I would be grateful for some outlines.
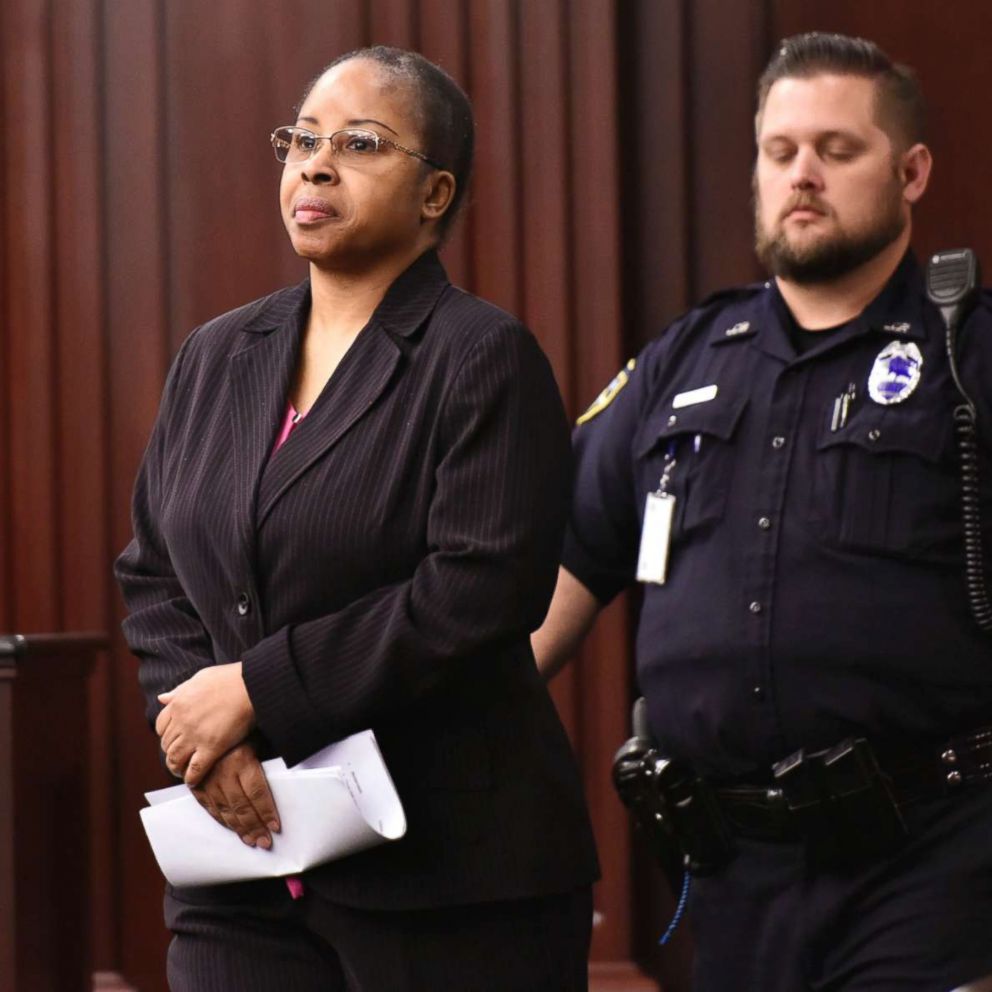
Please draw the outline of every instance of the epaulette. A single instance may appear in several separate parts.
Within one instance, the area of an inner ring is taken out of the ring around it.
[[[770,286],[767,281],[762,281],[724,289],[711,293],[695,306],[691,310],[704,310],[717,303],[724,304],[734,302],[742,302],[766,290]]]
[[[756,282],[750,284],[722,289],[709,294],[701,301],[675,318],[657,337],[665,337],[667,332],[677,327],[684,327],[697,324],[701,320],[705,321],[709,316],[708,311],[715,311],[729,307],[746,305],[760,294],[767,291],[769,282]]]
[[[977,299],[975,305],[971,311],[979,310],[983,311],[987,314],[992,314],[992,287],[983,287],[978,290]],[[964,322],[967,323],[967,315]]]

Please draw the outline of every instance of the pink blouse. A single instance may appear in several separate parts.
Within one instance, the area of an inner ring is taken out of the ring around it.
[[[287,402],[287,407],[283,423],[272,450],[273,455],[278,451],[298,424],[307,415],[298,413],[291,402]]]

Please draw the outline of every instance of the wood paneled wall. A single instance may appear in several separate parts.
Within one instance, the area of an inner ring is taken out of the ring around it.
[[[959,0],[953,8],[843,0],[512,0],[6,0],[0,7],[0,139],[2,304],[0,350],[0,630],[117,629],[121,607],[109,577],[110,562],[129,537],[129,492],[170,358],[196,323],[304,275],[282,232],[277,203],[278,167],[265,143],[272,126],[288,121],[304,82],[340,51],[376,42],[418,48],[462,82],[474,100],[479,126],[477,169],[471,203],[444,253],[453,280],[524,316],[548,351],[571,413],[587,404],[629,355],[682,308],[717,287],[755,278],[749,202],[754,82],[777,37],[813,27],[863,33],[918,68],[933,105],[934,185],[919,213],[917,241],[924,249],[970,243],[992,264],[992,209],[982,194],[992,149],[976,132],[992,70],[984,54],[990,16],[982,0]],[[669,905],[608,784],[611,755],[625,734],[631,690],[627,605],[619,602],[604,615],[577,662],[556,681],[553,693],[581,758],[603,860],[593,957],[605,988],[635,988],[625,963],[634,952],[675,992],[682,987],[689,947],[684,936],[662,955],[653,949]],[[164,989],[160,883],[136,816],[144,791],[162,780],[153,741],[144,723],[133,663],[118,638],[94,678],[89,705],[92,725],[93,921],[96,966],[119,971],[144,992]]]
[[[572,411],[594,395],[620,364],[619,195],[615,150],[615,20],[611,4],[597,0],[526,3],[497,0],[213,0],[8,0],[0,22],[3,51],[3,339],[0,366],[0,627],[11,630],[118,629],[121,611],[108,566],[129,537],[129,492],[171,356],[192,327],[212,315],[302,277],[306,268],[289,250],[277,208],[278,166],[266,144],[271,127],[289,121],[304,83],[340,52],[375,42],[419,48],[459,78],[475,102],[480,127],[473,202],[444,252],[454,280],[525,317],[551,356]],[[96,966],[118,971],[145,992],[164,987],[160,881],[136,817],[142,792],[162,781],[153,740],[144,724],[133,664],[118,636],[95,681],[90,703],[95,733],[91,790],[95,831],[92,911]],[[624,610],[618,607],[601,624],[602,663],[594,646],[583,665],[561,679],[555,694],[584,764],[610,876],[599,895],[596,958],[615,962],[629,956],[626,821],[609,790],[608,755],[623,733],[628,694]]]
[[[2,200],[0,358],[0,631],[102,630],[109,627],[112,592],[108,578],[110,514],[106,359],[100,72],[97,44],[98,10],[90,3],[27,1],[0,5]],[[116,807],[117,743],[110,740],[110,722],[115,689],[106,657],[91,679],[91,696],[77,701],[91,710],[89,786],[92,845],[92,917],[101,927],[101,957],[112,954],[116,882],[120,868],[112,850],[119,816]]]

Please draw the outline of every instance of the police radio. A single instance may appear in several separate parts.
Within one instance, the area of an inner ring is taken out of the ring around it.
[[[964,547],[967,591],[972,614],[981,629],[992,632],[992,604],[985,579],[984,552],[980,511],[980,501],[977,411],[960,378],[956,356],[958,331],[976,299],[980,285],[980,269],[976,255],[971,249],[955,249],[938,252],[930,257],[926,274],[926,288],[928,297],[940,310],[945,326],[945,345],[952,378],[962,402],[954,408],[953,417],[959,453]]]

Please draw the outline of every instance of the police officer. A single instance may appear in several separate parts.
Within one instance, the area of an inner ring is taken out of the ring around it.
[[[915,76],[866,40],[811,33],[783,41],[759,82],[754,176],[756,247],[771,281],[718,294],[675,322],[625,367],[577,423],[574,507],[555,599],[533,644],[547,678],[570,656],[602,606],[637,580],[644,594],[636,641],[638,676],[659,750],[706,783],[731,839],[732,855],[691,879],[689,904],[697,951],[693,987],[704,992],[794,992],[798,990],[940,992],[992,980],[992,639],[972,618],[965,578],[960,474],[953,411],[961,401],[952,377],[940,314],[926,299],[923,273],[909,248],[912,208],[927,188],[932,156],[922,141],[923,105]],[[986,492],[992,480],[985,454],[991,434],[992,298],[982,297],[956,342],[962,382],[977,404]]]

